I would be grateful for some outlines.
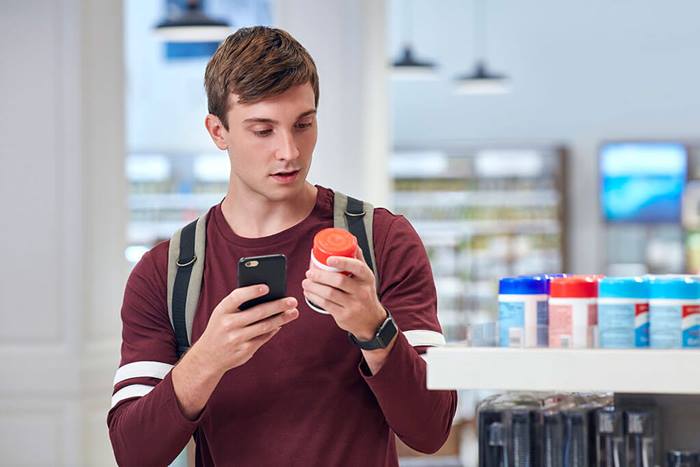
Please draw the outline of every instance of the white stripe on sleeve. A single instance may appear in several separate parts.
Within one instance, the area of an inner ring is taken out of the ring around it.
[[[412,330],[408,331],[402,331],[408,341],[413,346],[438,346],[445,345],[446,343],[444,336],[439,332],[427,330]]]
[[[112,408],[122,401],[129,398],[136,397],[141,397],[146,395],[151,392],[155,388],[152,386],[138,384],[127,386],[116,392],[112,397],[112,401],[111,406]]]
[[[155,361],[140,361],[127,364],[119,368],[115,374],[114,385],[125,380],[133,378],[145,377],[163,379],[173,367],[173,365]]]

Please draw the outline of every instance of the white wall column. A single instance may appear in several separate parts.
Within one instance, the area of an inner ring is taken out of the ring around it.
[[[273,16],[275,25],[288,31],[303,44],[314,58],[320,75],[319,138],[309,180],[382,205],[387,203],[390,189],[388,172],[389,128],[387,85],[386,32],[386,7],[384,1],[370,0],[347,1],[339,0],[316,1],[312,0],[277,0]]]
[[[125,276],[126,190],[124,176],[124,116],[121,2],[102,2],[95,0],[66,0],[58,1],[22,0],[4,5],[0,25],[5,40],[0,42],[0,96],[4,105],[0,107],[0,164],[0,196],[4,201],[4,221],[0,234],[4,267],[0,277],[0,417],[0,462],[4,465],[115,465],[105,423],[112,387],[111,380],[118,361],[119,309]]]

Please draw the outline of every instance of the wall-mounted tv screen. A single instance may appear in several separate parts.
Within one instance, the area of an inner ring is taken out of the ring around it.
[[[682,198],[688,171],[688,156],[686,147],[682,144],[671,142],[616,142],[604,144],[600,150],[600,198],[604,219],[609,222],[648,223],[680,223]]]

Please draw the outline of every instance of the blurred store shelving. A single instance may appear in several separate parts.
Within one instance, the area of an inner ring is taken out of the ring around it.
[[[229,171],[229,160],[225,154],[137,154],[130,154],[127,160],[127,176],[129,184],[129,218],[128,237],[129,245],[125,253],[131,265],[135,264],[146,251],[159,242],[168,239],[178,229],[197,217],[222,200],[227,190]]]
[[[408,218],[421,236],[431,261],[438,293],[439,317],[448,341],[464,340],[467,326],[472,321],[492,319],[496,311],[497,279],[504,275],[564,271],[566,254],[565,207],[565,164],[564,149],[557,147],[473,147],[444,149],[407,148],[395,151],[391,163],[393,182],[393,209]]]

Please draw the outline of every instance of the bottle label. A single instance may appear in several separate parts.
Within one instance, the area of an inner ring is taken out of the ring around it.
[[[550,323],[549,330],[549,346],[556,348],[589,348],[594,346],[594,336],[597,319],[597,305],[594,303],[578,302],[569,304],[559,303],[549,305],[549,319]]]
[[[682,330],[682,341],[683,347],[690,348],[700,348],[700,306],[696,305],[683,307]]]
[[[571,346],[571,338],[573,323],[573,307],[570,305],[549,305],[549,320],[550,324],[549,329],[549,346],[556,348],[566,348]]]
[[[635,345],[635,304],[598,304],[598,324],[599,344],[601,348],[633,348]]]
[[[537,347],[547,347],[549,344],[549,307],[547,301],[537,301]]]
[[[649,317],[650,331],[650,346],[653,348],[680,348],[682,343],[682,312],[683,306],[677,305],[664,305],[656,304],[650,307]]]
[[[516,342],[518,347],[522,346],[522,334],[524,326],[525,306],[525,302],[499,302],[499,345],[502,347],[511,347],[511,335],[516,340],[518,335],[516,330],[512,334],[510,329],[520,330],[520,342]]]
[[[649,307],[648,303],[635,304],[635,347],[649,347],[650,343],[649,336]]]

